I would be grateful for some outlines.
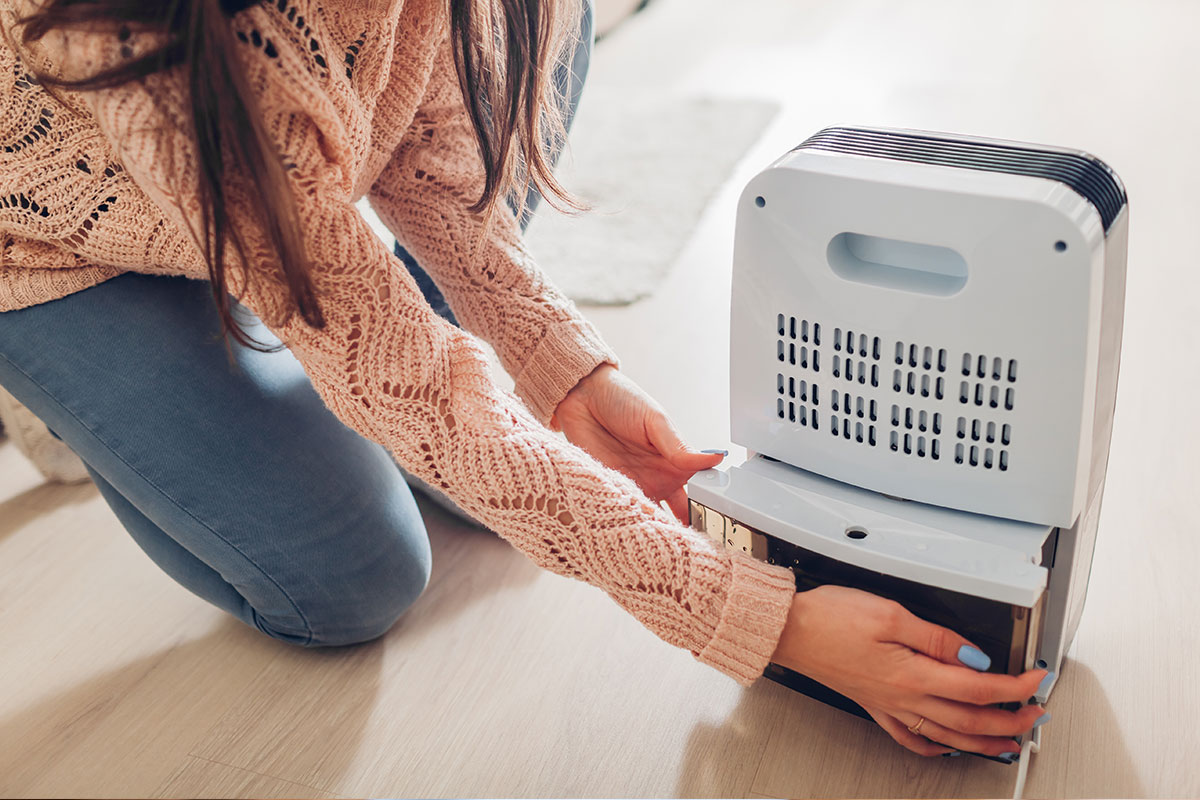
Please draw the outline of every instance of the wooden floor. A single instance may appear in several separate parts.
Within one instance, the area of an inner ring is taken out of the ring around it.
[[[1016,769],[972,758],[924,760],[901,750],[876,728],[763,681],[747,691],[654,638],[595,589],[542,573],[491,534],[463,527],[434,508],[428,513],[436,563],[430,590],[389,636],[369,646],[326,652],[300,651],[267,639],[197,601],[159,572],[129,539],[92,487],[45,486],[11,445],[2,445],[0,459],[0,785],[1,796],[587,796],[1002,797],[1010,795]],[[633,307],[589,311],[637,378],[675,414],[682,429],[700,447],[727,446],[727,303],[734,198],[753,171],[827,123],[868,123],[953,130],[1083,147],[1108,159],[1126,181],[1133,212],[1124,359],[1107,494],[1086,614],[1050,708],[1054,715],[1031,769],[1029,797],[1184,797],[1200,795],[1200,620],[1194,575],[1200,562],[1200,383],[1198,365],[1200,182],[1199,5],[1188,0],[987,3],[922,0],[657,0],[642,18],[613,37],[597,54],[594,78],[652,90],[774,97],[784,109],[708,212],[663,290]]]

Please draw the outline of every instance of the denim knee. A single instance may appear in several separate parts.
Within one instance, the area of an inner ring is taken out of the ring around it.
[[[257,628],[274,638],[307,647],[345,646],[371,641],[384,635],[417,600],[428,584],[432,559],[427,536],[422,525],[419,531],[407,530],[376,538],[383,541],[369,553],[369,563],[359,564],[347,571],[336,564],[326,574],[313,576],[308,583],[316,587],[305,592],[303,599],[292,596],[298,614],[279,618],[269,618],[256,613],[253,620]]]

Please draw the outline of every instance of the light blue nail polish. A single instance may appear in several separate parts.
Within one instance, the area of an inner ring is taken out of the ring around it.
[[[947,753],[943,754],[943,757],[957,757],[962,755],[962,752],[957,750]]]
[[[1005,753],[999,755],[998,758],[1007,763],[1011,764],[1018,760],[1020,755],[1019,753]]]
[[[1035,729],[1044,724],[1050,721],[1052,717],[1050,712],[1046,712],[1034,722],[1032,728]]]
[[[1056,674],[1055,672],[1048,672],[1039,685],[1037,690],[1034,696],[1041,697],[1045,697],[1048,693],[1055,680]]]
[[[707,449],[700,452],[706,454],[719,454],[724,457],[728,456],[729,452],[728,450],[720,449]]]
[[[991,662],[990,657],[980,650],[970,645],[963,645],[958,652],[957,657],[962,664],[978,671],[986,671],[990,666]]]

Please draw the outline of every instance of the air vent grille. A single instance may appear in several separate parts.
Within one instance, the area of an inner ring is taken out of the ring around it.
[[[1066,185],[1096,208],[1106,233],[1127,202],[1125,191],[1117,176],[1106,163],[1087,153],[1048,149],[998,142],[952,140],[925,133],[834,127],[820,131],[795,148],[830,151],[886,159],[1029,176],[1054,180]]]
[[[881,446],[898,455],[1004,472],[1009,471],[1012,423],[1004,418],[1014,407],[1018,368],[1016,359],[966,352],[961,353],[923,343],[886,339],[872,332],[835,326],[826,328],[810,318],[777,313],[775,355],[779,366],[776,376],[775,407],[777,419],[795,430],[829,431],[829,437],[869,447]],[[943,430],[943,412],[954,407],[954,403],[975,407],[977,416],[959,415],[954,429]],[[825,421],[820,415],[822,379],[827,385],[827,409]],[[959,383],[957,397],[946,391],[953,379]],[[890,382],[880,380],[881,368],[890,372]],[[945,451],[952,448],[953,460]]]

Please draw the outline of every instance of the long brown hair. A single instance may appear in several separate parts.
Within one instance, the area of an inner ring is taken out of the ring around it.
[[[163,46],[117,66],[74,81],[43,74],[36,77],[49,89],[94,90],[118,86],[168,69],[181,69],[188,92],[190,131],[200,161],[198,165],[201,230],[195,233],[205,261],[222,328],[245,346],[267,349],[249,337],[233,318],[228,294],[227,247],[231,245],[243,264],[248,263],[243,239],[231,211],[224,178],[235,170],[245,177],[244,191],[279,262],[293,307],[311,327],[324,327],[324,317],[309,272],[297,210],[280,157],[263,124],[253,93],[236,65],[236,43],[228,18],[256,0],[45,0],[37,11],[21,20],[25,45],[56,29],[111,29],[115,38],[127,37],[131,28],[165,35]],[[535,186],[552,204],[567,208],[575,204],[554,177],[548,153],[563,137],[562,100],[553,79],[554,66],[567,51],[567,31],[578,12],[567,5],[578,0],[449,0],[451,35],[459,83],[475,133],[484,172],[483,192],[470,210],[490,214],[500,200],[514,197],[520,213],[528,187]]]

